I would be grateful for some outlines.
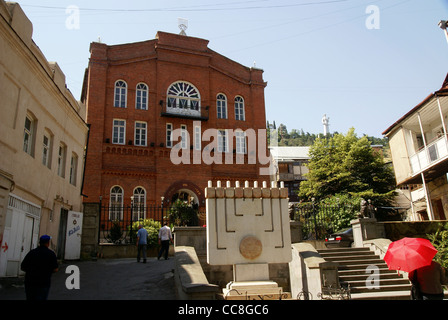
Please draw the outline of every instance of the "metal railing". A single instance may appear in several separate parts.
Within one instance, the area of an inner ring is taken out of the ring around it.
[[[360,211],[360,206],[354,206],[350,204],[326,204],[314,202],[296,203],[292,208],[291,219],[301,222],[303,240],[324,240],[327,235],[341,230],[346,227],[350,227],[350,220],[355,218]]]
[[[149,223],[142,221],[150,219],[162,226],[165,221],[174,226],[197,225],[205,220],[205,214],[199,208],[189,206],[178,208],[180,207],[144,206],[139,205],[111,206],[104,206],[100,205],[100,212],[98,242],[101,243],[126,244],[134,244],[136,240],[136,235],[140,221],[144,225]]]
[[[163,222],[169,217],[165,216],[169,213],[169,208],[163,208],[160,206],[134,206],[128,205],[126,206],[100,206],[100,212],[99,235],[98,239],[99,243],[129,244],[135,242],[135,238],[138,227],[135,223],[145,219],[151,219],[158,222],[163,226]]]

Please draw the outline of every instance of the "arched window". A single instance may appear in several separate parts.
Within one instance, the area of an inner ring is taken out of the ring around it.
[[[245,119],[244,100],[242,97],[238,96],[236,97],[235,98],[235,120],[240,120],[244,121]]]
[[[115,84],[115,90],[114,107],[126,108],[127,85],[125,81],[119,80],[118,80]]]
[[[139,83],[136,88],[136,109],[143,110],[147,110],[148,108],[148,87],[147,85],[143,83]]]
[[[144,188],[140,187],[138,187],[134,189],[133,196],[133,218],[132,216],[133,221],[137,221],[141,219],[145,219],[146,196],[146,192]]]
[[[218,94],[217,99],[217,118],[220,119],[227,119],[227,100],[226,96],[222,94]]]
[[[199,92],[192,84],[185,82],[175,82],[168,88],[167,95],[167,112],[179,114],[192,115],[200,115],[200,96]]]
[[[110,195],[110,204],[109,215],[109,219],[113,221],[118,220],[122,220],[123,218],[123,189],[119,186],[115,186],[111,188]]]

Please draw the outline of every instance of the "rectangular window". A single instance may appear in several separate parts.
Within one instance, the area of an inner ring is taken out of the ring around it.
[[[194,146],[195,150],[201,150],[201,127],[199,126],[195,126],[194,137]]]
[[[76,154],[72,154],[71,162],[70,167],[70,184],[76,186],[77,167],[78,163],[78,158]]]
[[[125,144],[125,135],[126,121],[124,120],[114,119],[113,122],[113,134],[112,132],[113,137],[112,139],[112,143],[117,144]]]
[[[181,125],[181,145],[182,149],[187,149],[188,141],[188,135],[187,126],[185,125]]]
[[[136,147],[137,146],[146,146],[147,144],[147,124],[146,122],[142,122],[136,121],[135,124],[135,138],[134,138]]]
[[[172,124],[168,123],[167,125],[166,123],[166,147],[171,148],[172,146],[172,132],[173,128]]]
[[[51,133],[46,130],[42,139],[42,164],[48,168],[51,168],[51,158],[52,152],[51,152],[53,145],[53,137]]]
[[[218,152],[226,152],[228,151],[227,132],[226,130],[218,130]]]
[[[45,133],[43,137],[42,156],[42,164],[47,167],[50,168],[50,151],[51,139],[47,133]]]
[[[58,154],[58,174],[59,176],[64,178],[65,176],[65,167],[66,151],[66,147],[65,145],[61,143],[59,147]]]
[[[245,132],[241,131],[237,131],[235,132],[236,148],[236,153],[241,154],[245,154],[246,152],[246,141]]]
[[[33,156],[33,146],[35,121],[34,120],[31,116],[27,115],[25,120],[24,129],[23,147],[23,151],[24,151],[30,155]]]

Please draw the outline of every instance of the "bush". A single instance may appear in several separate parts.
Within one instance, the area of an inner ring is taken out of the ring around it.
[[[439,223],[439,228],[435,233],[426,235],[433,245],[438,251],[434,258],[437,262],[445,268],[448,268],[448,223],[443,224]]]
[[[113,221],[112,227],[110,228],[108,236],[108,240],[115,244],[119,242],[121,239],[123,235],[123,232],[120,225],[118,221]]]
[[[147,244],[148,247],[156,247],[158,244],[158,234],[161,227],[161,223],[152,219],[141,219],[143,220],[135,221],[132,225],[132,227],[131,238],[136,240],[137,236],[137,232],[140,224],[146,229],[148,233]]]

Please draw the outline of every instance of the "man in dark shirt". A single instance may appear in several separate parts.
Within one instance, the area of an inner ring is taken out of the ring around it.
[[[21,268],[25,273],[25,289],[27,300],[46,300],[48,296],[51,282],[52,273],[57,272],[58,268],[57,258],[55,254],[49,247],[51,237],[47,235],[40,236],[40,246],[30,251],[25,257],[21,264]]]

